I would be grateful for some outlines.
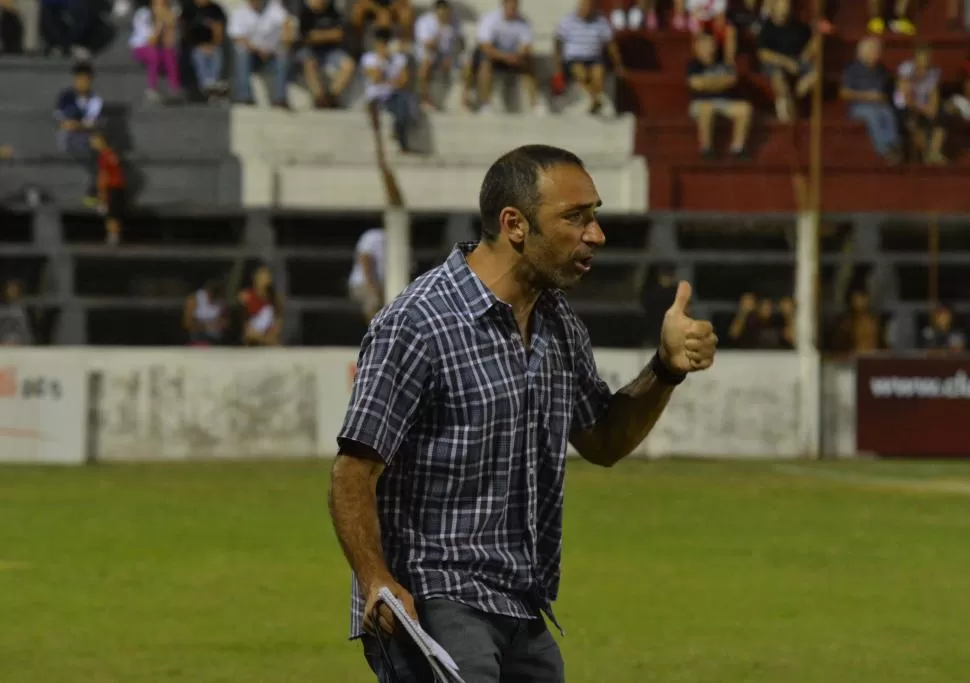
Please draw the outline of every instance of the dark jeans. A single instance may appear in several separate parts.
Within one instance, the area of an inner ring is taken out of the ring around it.
[[[82,45],[82,40],[87,31],[89,14],[85,0],[67,0],[66,2],[54,4],[41,3],[40,31],[47,48],[58,48],[67,53],[73,45]]]
[[[542,618],[522,619],[488,614],[447,599],[432,599],[417,605],[420,624],[453,658],[465,683],[561,683],[565,680],[563,660],[558,646]],[[390,683],[395,680],[401,683],[430,683],[434,680],[423,656],[406,637],[396,634],[387,644],[396,679],[385,670],[378,644],[372,635],[363,637],[365,656],[380,683]]]
[[[89,175],[89,182],[85,192],[89,196],[94,196],[98,193],[96,184],[98,168],[97,163],[97,156],[90,145],[90,133],[86,131],[60,131],[58,140],[60,149],[72,157]]]
[[[396,91],[380,104],[392,116],[394,123],[394,136],[404,150],[409,150],[409,132],[415,119],[416,101],[411,92]]]

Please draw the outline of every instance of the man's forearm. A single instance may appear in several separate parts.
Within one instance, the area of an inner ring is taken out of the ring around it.
[[[603,466],[611,466],[632,452],[648,435],[665,409],[673,392],[673,387],[660,381],[649,364],[637,378],[614,394],[611,400],[606,416],[597,423],[593,430],[593,437],[596,441],[595,455],[589,459]]]
[[[335,531],[345,556],[362,586],[368,587],[391,576],[383,555],[375,492],[372,483],[358,474],[352,457],[339,454],[333,465],[329,501],[330,512]]]

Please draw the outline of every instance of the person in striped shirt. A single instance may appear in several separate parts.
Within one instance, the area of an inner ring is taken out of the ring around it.
[[[625,75],[625,68],[609,22],[594,6],[593,0],[580,0],[577,9],[563,18],[556,30],[555,41],[555,60],[557,72],[581,86],[587,93],[590,99],[590,113],[595,115],[601,111],[603,106],[603,94],[606,72],[605,56],[608,54],[617,76],[621,78]]]

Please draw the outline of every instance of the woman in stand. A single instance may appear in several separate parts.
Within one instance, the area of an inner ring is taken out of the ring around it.
[[[169,5],[167,0],[151,0],[151,5],[138,8],[133,17],[133,32],[129,42],[134,59],[144,65],[147,72],[147,80],[146,101],[157,102],[160,98],[158,91],[158,79],[160,71],[164,68],[170,95],[174,98],[181,97],[181,85],[178,67],[178,57],[177,52],[178,42],[176,14]]]
[[[253,275],[252,286],[239,294],[239,301],[244,307],[243,346],[277,346],[281,345],[282,318],[283,306],[281,297],[276,293],[270,269],[265,266],[260,266]]]

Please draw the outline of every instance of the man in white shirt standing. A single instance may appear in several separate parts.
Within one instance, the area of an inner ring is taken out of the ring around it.
[[[480,112],[490,112],[493,76],[495,72],[518,75],[525,79],[531,106],[536,113],[543,113],[538,101],[538,89],[532,52],[533,32],[528,20],[519,12],[519,0],[502,0],[501,7],[485,15],[480,21],[477,32],[478,45],[473,61],[472,71],[477,75],[479,106]]]
[[[235,45],[235,98],[238,103],[250,104],[254,102],[251,87],[252,72],[268,68],[272,70],[273,80],[271,96],[273,107],[288,108],[286,92],[290,65],[290,48],[294,38],[294,29],[292,19],[278,0],[250,0],[234,9],[230,17],[227,32]]]
[[[375,228],[365,231],[358,239],[355,250],[355,262],[348,280],[348,292],[351,300],[360,306],[365,320],[368,324],[383,305],[384,294],[383,290],[385,273],[385,233],[383,228]]]
[[[448,78],[457,66],[464,48],[461,32],[449,0],[436,0],[432,9],[422,14],[415,24],[415,56],[419,66],[418,75],[418,91],[423,103],[427,105],[431,105],[430,88],[430,81],[434,73],[438,72]]]
[[[607,19],[596,10],[592,0],[580,0],[576,11],[569,14],[560,22],[555,34],[555,60],[558,74],[562,74],[585,89],[590,98],[590,113],[595,115],[601,111],[603,104],[603,94],[606,72],[605,56],[608,52],[617,77],[623,77],[625,70],[619,48],[614,40],[612,27]]]
[[[367,76],[367,84],[365,88],[365,98],[375,131],[380,139],[379,113],[381,109],[388,111],[394,119],[394,136],[400,145],[401,151],[406,153],[411,151],[408,142],[408,134],[415,116],[416,104],[413,95],[407,88],[409,77],[407,56],[400,52],[392,52],[390,45],[393,36],[390,29],[381,28],[376,30],[374,36],[374,49],[361,57],[361,66]]]

